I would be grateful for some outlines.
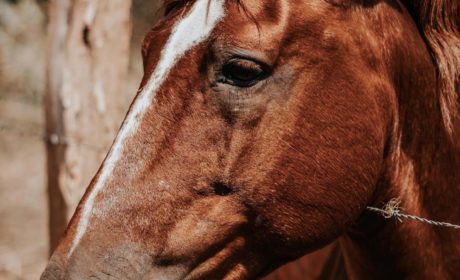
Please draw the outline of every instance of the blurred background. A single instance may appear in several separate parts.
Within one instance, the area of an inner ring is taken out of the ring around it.
[[[81,195],[102,159],[138,87],[142,74],[142,64],[140,53],[142,38],[158,17],[158,1],[152,0],[116,0],[87,1],[43,0],[0,0],[0,279],[38,279],[48,257],[50,244],[49,211],[47,188],[47,176],[54,176],[60,182],[53,191],[65,220],[71,215]],[[51,161],[57,161],[51,142],[60,145],[55,133],[66,133],[68,150],[58,164],[63,171],[58,174],[47,174],[47,151],[51,149]],[[45,114],[46,106],[58,107],[59,115],[64,118],[64,132],[53,126],[52,114]],[[85,79],[88,86],[106,78],[98,76],[120,77],[116,89],[107,85],[99,85],[95,88],[79,85]],[[87,115],[98,97],[98,108],[106,124],[97,123],[101,116],[93,115],[82,120],[79,115]],[[97,135],[90,139],[85,136],[92,132],[84,130],[84,123],[97,119],[92,130],[103,131],[104,135]],[[79,157],[91,158],[94,163],[83,168]],[[57,79],[70,80],[76,85],[73,90]],[[68,97],[80,104],[78,108],[65,103]],[[59,22],[62,11],[67,13],[66,23]],[[109,99],[115,97],[117,101],[114,111],[107,107],[114,105]],[[59,97],[49,102],[48,90]],[[88,94],[96,97],[86,100],[88,106],[81,101]],[[75,34],[76,29],[80,28],[87,38]],[[62,27],[67,24],[67,30],[56,32],[56,26]],[[55,47],[60,35],[65,42]],[[57,59],[61,59],[57,66],[49,66]],[[82,44],[73,43],[78,36]],[[50,77],[56,73],[62,77]],[[51,122],[48,128],[47,134],[47,122]]]

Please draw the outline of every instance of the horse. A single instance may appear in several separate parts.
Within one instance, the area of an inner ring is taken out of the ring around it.
[[[455,279],[460,268],[460,245],[458,231],[409,220],[384,219],[366,207],[381,207],[394,198],[399,198],[405,213],[459,224],[460,171],[459,92],[460,56],[460,3],[450,0],[165,0],[165,16],[146,36],[142,48],[144,75],[138,92],[108,154],[90,184],[41,278],[45,280],[58,279],[257,279],[290,262],[333,243],[334,248],[320,261],[322,279]]]

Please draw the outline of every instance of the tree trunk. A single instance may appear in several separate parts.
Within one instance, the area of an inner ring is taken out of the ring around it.
[[[125,95],[125,82],[128,68],[131,27],[130,16],[131,0],[52,0],[49,4],[49,29],[47,79],[47,91],[45,99],[47,162],[50,242],[51,251],[55,248],[83,193],[107,152],[118,129],[128,105]]]

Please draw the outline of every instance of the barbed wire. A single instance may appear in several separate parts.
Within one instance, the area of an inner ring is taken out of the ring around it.
[[[384,218],[388,219],[395,218],[401,223],[404,219],[409,219],[417,221],[422,223],[429,224],[435,226],[446,227],[456,229],[460,229],[460,225],[458,225],[446,222],[437,221],[429,219],[414,215],[408,214],[401,212],[401,208],[400,206],[401,200],[398,198],[393,198],[382,208],[371,207],[369,206],[366,208],[369,210],[381,214]]]

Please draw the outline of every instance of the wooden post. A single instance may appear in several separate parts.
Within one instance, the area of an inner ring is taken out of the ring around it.
[[[51,0],[49,4],[49,13],[47,83],[47,92],[45,98],[47,169],[49,208],[50,250],[54,249],[87,186],[107,152],[113,140],[129,104],[125,89],[125,85],[129,59],[129,47],[131,31],[130,11],[131,7],[131,0]]]

